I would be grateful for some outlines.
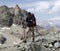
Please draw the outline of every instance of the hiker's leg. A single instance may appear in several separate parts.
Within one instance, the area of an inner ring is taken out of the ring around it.
[[[25,38],[28,38],[28,36],[30,29],[28,26],[25,32],[27,32],[25,34]]]
[[[26,44],[28,36],[28,35],[30,28],[28,26],[25,31],[25,35],[23,43],[24,41]]]
[[[35,36],[34,31],[34,26],[33,28],[32,34],[33,38],[32,40],[34,43],[35,38],[33,37]]]

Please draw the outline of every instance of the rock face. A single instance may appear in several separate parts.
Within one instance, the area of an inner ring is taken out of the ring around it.
[[[0,26],[9,26],[9,27],[13,24],[11,23],[17,24],[21,24],[21,23],[23,19],[23,17],[26,17],[27,15],[27,11],[24,10],[18,7],[20,6],[16,5],[14,9],[13,7],[10,8],[6,7],[8,6],[2,5],[4,6],[0,6]]]
[[[0,26],[9,26],[11,21],[12,21],[13,17],[13,15],[14,14],[10,13],[10,8],[8,8],[8,7],[4,5],[5,6],[1,6],[0,9]]]
[[[0,34],[0,44],[4,44],[6,40],[6,38],[2,36],[4,35]]]

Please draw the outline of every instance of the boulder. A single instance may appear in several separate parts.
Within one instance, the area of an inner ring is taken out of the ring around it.
[[[54,45],[55,48],[59,48],[60,47],[60,43],[58,42],[57,41]]]
[[[0,44],[4,44],[6,40],[6,38],[2,36],[4,35],[0,34]]]

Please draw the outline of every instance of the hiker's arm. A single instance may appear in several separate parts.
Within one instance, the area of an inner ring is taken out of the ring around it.
[[[34,16],[34,20],[36,23],[36,18]]]
[[[36,23],[36,18],[34,16],[33,21],[33,23]]]

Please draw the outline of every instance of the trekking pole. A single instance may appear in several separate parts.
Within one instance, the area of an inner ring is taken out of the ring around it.
[[[39,29],[36,25],[36,33],[37,31],[38,35],[41,35],[40,31],[39,33]]]
[[[33,43],[35,41],[35,37],[34,30],[34,26],[33,29],[33,33],[32,31],[33,35],[33,39],[32,37]]]
[[[25,28],[24,24],[25,26],[24,21],[22,21],[23,33],[23,35],[24,33],[23,38],[25,38],[25,31],[24,26]]]
[[[25,38],[25,29],[23,27],[24,38]],[[24,26],[24,25],[23,24],[23,26]]]

